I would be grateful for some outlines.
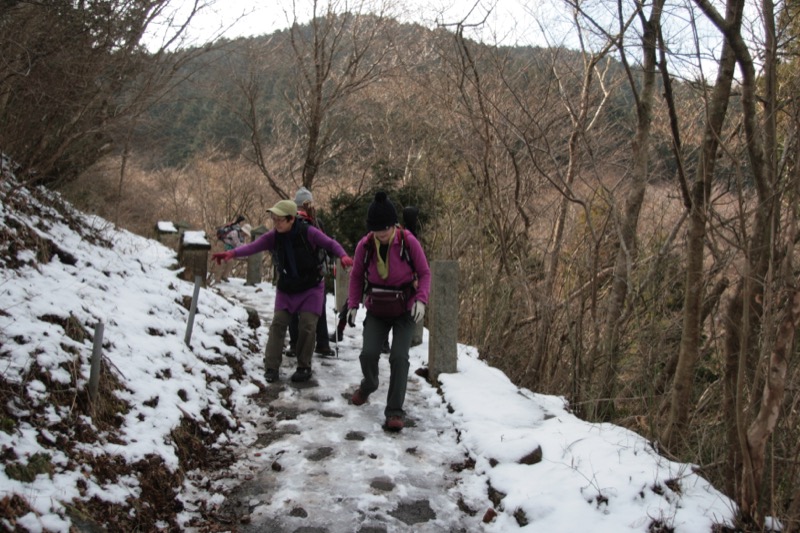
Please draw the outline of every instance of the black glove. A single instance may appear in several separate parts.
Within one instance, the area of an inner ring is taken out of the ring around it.
[[[356,317],[358,310],[358,308],[350,308],[347,313],[347,320],[348,324],[352,327],[355,327],[355,323]]]

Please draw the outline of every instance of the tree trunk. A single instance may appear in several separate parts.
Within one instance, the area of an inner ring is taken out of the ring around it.
[[[729,494],[743,494],[751,489],[744,485],[754,485],[745,420],[745,409],[750,362],[756,360],[754,346],[761,329],[762,302],[767,274],[770,268],[775,237],[774,232],[778,226],[778,212],[776,208],[781,196],[776,192],[775,133],[774,109],[776,104],[775,71],[777,64],[774,45],[763,51],[765,95],[757,96],[760,81],[755,72],[755,65],[741,31],[744,0],[728,0],[726,18],[722,19],[708,0],[694,0],[725,37],[725,42],[733,51],[742,76],[741,89],[742,121],[753,182],[757,198],[746,254],[747,264],[725,317],[723,414],[727,429],[730,456],[724,478],[730,480],[728,488]],[[774,9],[761,13],[766,25],[766,34],[774,33]],[[763,105],[766,120],[759,122],[759,105]],[[729,485],[739,481],[739,490]]]
[[[618,223],[618,246],[611,291],[608,302],[601,355],[605,360],[605,370],[599,378],[600,388],[593,415],[597,418],[607,420],[613,416],[619,358],[619,344],[621,325],[620,320],[628,293],[631,272],[637,255],[637,228],[648,176],[648,156],[653,107],[656,86],[657,40],[664,0],[656,0],[652,5],[650,19],[643,19],[642,48],[642,88],[636,99],[637,129],[632,145],[631,180],[621,219]],[[622,58],[625,63],[632,89],[636,95],[636,88],[631,70],[623,53]]]
[[[750,460],[745,463],[742,488],[741,503],[742,511],[749,516],[755,516],[760,524],[764,517],[759,516],[757,505],[763,479],[766,445],[775,428],[784,396],[786,375],[788,366],[788,356],[793,352],[795,332],[800,323],[800,291],[796,291],[791,297],[786,315],[780,325],[774,349],[771,355],[759,413],[749,428],[747,434],[747,448]]]
[[[735,57],[727,42],[723,47],[722,55],[714,90],[710,99],[700,164],[697,170],[695,183],[692,189],[686,257],[687,262],[682,331],[679,353],[671,391],[668,398],[669,412],[667,422],[661,436],[662,443],[668,447],[674,445],[687,423],[692,402],[693,376],[699,352],[702,328],[701,316],[705,279],[703,264],[705,245],[708,203],[721,132],[727,112],[735,68]]]

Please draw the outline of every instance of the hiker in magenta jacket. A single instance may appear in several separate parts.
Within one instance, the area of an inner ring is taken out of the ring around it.
[[[312,226],[297,221],[297,206],[292,200],[281,200],[269,210],[274,228],[250,243],[225,252],[213,254],[212,258],[218,262],[266,251],[272,252],[278,269],[278,279],[273,320],[270,326],[265,354],[266,381],[270,383],[279,379],[279,370],[283,353],[283,344],[292,314],[299,314],[297,349],[297,369],[290,379],[296,382],[307,381],[311,376],[311,362],[315,341],[315,331],[324,299],[324,282],[315,251],[321,248],[340,258],[344,268],[352,267],[352,260],[339,243]]]
[[[382,345],[391,330],[392,338],[389,360],[390,366],[389,388],[384,413],[386,420],[385,428],[397,432],[404,427],[403,412],[409,368],[409,351],[416,322],[422,322],[429,296],[431,276],[428,262],[420,244],[411,232],[399,228],[395,207],[384,192],[378,192],[369,208],[367,219],[368,234],[360,240],[355,251],[348,295],[348,323],[354,327],[357,310],[363,299],[367,311],[363,332],[363,343],[360,360],[363,377],[359,387],[352,395],[351,402],[355,405],[362,405],[379,384],[378,368]]]

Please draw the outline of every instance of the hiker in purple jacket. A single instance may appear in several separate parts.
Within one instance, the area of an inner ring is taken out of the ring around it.
[[[343,266],[348,269],[354,263],[340,244],[320,231],[297,218],[297,206],[292,200],[282,200],[269,209],[274,228],[249,244],[225,252],[213,254],[212,258],[218,262],[251,255],[263,251],[272,252],[278,274],[274,316],[270,326],[265,354],[266,381],[271,383],[279,379],[279,370],[282,358],[284,339],[293,313],[299,313],[297,348],[297,369],[290,379],[296,383],[310,380],[312,355],[315,343],[315,330],[324,298],[324,283],[318,252],[321,248],[340,258]]]
[[[363,327],[363,343],[360,360],[363,377],[359,387],[350,398],[354,405],[363,405],[379,385],[379,361],[382,345],[391,330],[392,338],[389,360],[390,366],[389,386],[384,414],[386,418],[385,428],[391,431],[400,431],[404,426],[404,405],[409,367],[409,353],[416,322],[422,321],[429,296],[431,275],[428,263],[422,247],[412,233],[399,227],[395,207],[384,192],[378,192],[368,210],[367,225],[369,232],[357,245],[350,277],[347,320],[351,327],[355,325],[356,313],[363,299],[367,312]]]

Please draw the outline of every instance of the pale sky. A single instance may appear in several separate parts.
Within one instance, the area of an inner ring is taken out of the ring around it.
[[[362,6],[383,4],[387,7],[383,13],[399,20],[418,23],[430,28],[444,25],[451,28],[461,21],[466,28],[465,35],[469,38],[491,44],[506,45],[563,46],[577,50],[577,34],[569,11],[561,0],[318,0],[318,12],[323,12],[331,2],[336,11],[379,11]],[[205,0],[206,5],[190,24],[187,38],[171,47],[199,46],[222,37],[233,39],[242,36],[264,35],[289,27],[294,2],[298,13],[297,19],[302,23],[310,20],[312,0]],[[692,57],[695,37],[689,24],[689,13],[676,6],[665,28],[665,37],[676,62],[681,54]],[[177,22],[185,19],[186,11],[194,4],[194,0],[174,0],[159,24],[153,25],[149,36],[144,39],[149,49],[158,50],[169,27],[163,21],[171,14]],[[700,16],[698,35],[704,54],[717,55],[720,42],[718,32]],[[674,63],[673,69],[693,78],[697,76],[695,59],[689,64]],[[707,75],[713,74],[717,62],[707,56],[703,61]],[[588,31],[584,36],[590,49],[604,45],[592,42],[592,31]],[[596,4],[594,13],[602,20],[602,4]],[[635,36],[631,41],[633,55],[637,56]]]
[[[389,13],[396,18],[432,27],[443,23],[449,25],[462,21],[467,25],[477,25],[485,20],[480,33],[472,32],[471,37],[506,45],[521,44],[546,45],[536,19],[549,19],[548,29],[552,30],[552,18],[556,12],[553,6],[559,2],[535,0],[405,0],[392,2]],[[190,44],[200,44],[223,36],[229,38],[268,34],[289,26],[287,13],[291,14],[292,0],[208,0],[208,5],[195,17],[190,26]],[[297,0],[298,18],[302,23],[309,19],[311,0]],[[178,14],[195,3],[189,0],[177,0],[173,3]],[[320,11],[326,7],[328,2],[320,1]],[[355,3],[350,2],[351,9],[355,9]],[[164,25],[154,32],[163,31]],[[543,9],[551,10],[549,16]],[[152,36],[148,41],[157,42]],[[336,7],[339,12],[344,7]]]

